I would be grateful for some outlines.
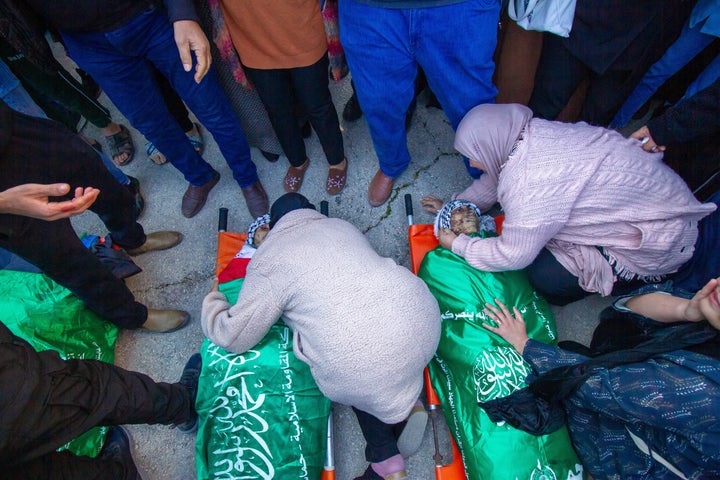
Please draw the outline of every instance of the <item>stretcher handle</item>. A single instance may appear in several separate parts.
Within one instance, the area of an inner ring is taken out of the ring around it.
[[[414,221],[413,217],[413,213],[412,198],[411,194],[407,193],[404,197],[405,207],[407,217],[408,225],[413,225]]]
[[[220,207],[219,209],[218,228],[218,232],[226,232],[227,230],[228,216],[228,209],[224,207]]]
[[[329,206],[328,201],[324,200],[323,199],[320,203],[320,213],[326,216],[329,216],[328,211],[329,213]]]

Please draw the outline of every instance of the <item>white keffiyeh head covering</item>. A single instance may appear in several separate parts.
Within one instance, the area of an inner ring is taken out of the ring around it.
[[[451,229],[451,218],[452,212],[458,208],[465,206],[469,207],[472,209],[479,219],[479,231],[496,232],[496,226],[493,217],[486,215],[482,215],[476,205],[471,202],[464,200],[455,200],[444,204],[442,208],[437,213],[434,224],[434,233],[437,238],[440,229]]]

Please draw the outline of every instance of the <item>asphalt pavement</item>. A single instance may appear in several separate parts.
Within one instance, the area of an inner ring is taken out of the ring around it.
[[[247,210],[240,190],[211,136],[204,130],[205,150],[203,157],[222,175],[219,184],[213,189],[203,210],[195,218],[185,219],[180,212],[181,199],[187,185],[180,173],[169,164],[157,166],[144,153],[145,138],[130,126],[103,93],[100,100],[111,108],[115,120],[130,127],[137,150],[134,160],[122,170],[138,178],[147,204],[140,221],[147,232],[176,229],[184,234],[184,242],[171,250],[147,253],[134,259],[144,271],[126,281],[140,302],[154,308],[177,308],[190,311],[192,323],[181,331],[168,334],[156,334],[139,331],[121,331],[116,348],[116,365],[145,373],[159,381],[176,382],[187,358],[199,349],[203,336],[200,325],[201,302],[213,283],[219,207],[229,208],[229,231],[245,231],[252,220]],[[323,200],[329,201],[329,215],[351,222],[363,232],[379,253],[406,267],[410,266],[404,194],[412,194],[415,223],[431,223],[434,217],[422,211],[418,200],[428,193],[446,199],[471,183],[460,156],[453,148],[453,130],[441,110],[425,107],[425,97],[421,96],[408,133],[408,143],[413,162],[397,181],[390,200],[384,206],[372,208],[367,201],[367,186],[377,170],[377,160],[365,121],[341,122],[349,166],[347,186],[341,194],[331,198],[325,191],[324,184],[327,173],[327,163],[314,132],[306,142],[311,163],[300,192],[317,205]],[[146,471],[146,480],[195,479],[195,434],[185,435],[162,425],[138,425],[128,427],[134,439],[134,459]],[[336,480],[352,479],[365,471],[364,441],[351,409],[341,405],[334,405]],[[610,300],[593,296],[585,300],[560,308],[554,308],[560,338],[588,342],[599,312]],[[284,156],[274,163],[269,162],[253,147],[252,155],[271,202],[283,194],[282,181],[288,164]],[[434,480],[432,435],[428,428],[420,451],[407,460],[410,479]],[[104,226],[91,212],[72,219],[78,233],[105,234]],[[331,91],[339,114],[351,93],[350,78],[346,78],[337,83],[331,82]],[[88,124],[82,133],[101,139],[96,129]]]

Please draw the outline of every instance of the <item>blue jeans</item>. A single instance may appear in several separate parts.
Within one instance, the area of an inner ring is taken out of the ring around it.
[[[668,48],[666,52],[657,62],[653,64],[616,114],[609,126],[616,128],[621,128],[629,122],[635,112],[673,75],[681,69],[717,37],[700,32],[703,23],[698,24],[693,28],[686,22],[678,39]],[[709,85],[720,76],[720,57],[716,57],[694,81],[688,88],[681,101],[691,96]]]
[[[479,104],[494,102],[497,91],[491,80],[494,70],[493,54],[495,50],[500,7],[500,0],[469,0],[452,5],[412,9],[404,8],[398,9],[373,7],[350,0],[340,0],[339,15],[341,41],[351,70],[359,101],[367,122],[382,172],[392,178],[398,178],[410,163],[405,126],[405,115],[414,96],[414,84],[419,65],[423,68],[430,87],[437,97],[454,130],[469,110]]]
[[[174,88],[208,131],[212,134],[233,173],[235,179],[241,187],[250,186],[258,180],[255,166],[251,159],[249,146],[236,115],[221,89],[213,68],[199,84],[194,83],[193,72],[184,72],[178,53],[172,26],[164,14],[155,10],[149,10],[139,15],[122,27],[110,32],[61,32],[69,53],[78,65],[95,79],[132,125],[160,150],[177,169],[181,171],[188,182],[197,186],[207,183],[212,178],[213,168],[195,151],[182,129],[170,114],[147,62],[151,63],[166,76]]]
[[[20,82],[3,61],[0,61],[0,98],[12,109],[28,115],[43,118],[48,118],[43,111],[33,100],[20,83]]]

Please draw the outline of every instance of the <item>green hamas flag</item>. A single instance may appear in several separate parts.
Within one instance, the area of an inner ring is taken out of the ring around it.
[[[323,396],[316,385],[308,366],[296,358],[292,350],[292,331],[280,320],[253,349],[240,355],[231,353],[205,339],[201,348],[203,366],[196,403],[199,419],[199,426],[196,443],[196,462],[198,479],[319,479],[324,465],[328,415],[330,411],[330,401]],[[218,286],[232,304],[236,301],[243,279],[238,279]]]
[[[573,448],[565,427],[549,435],[537,437],[504,424],[493,423],[477,403],[505,396],[525,386],[525,379],[531,368],[511,345],[481,325],[490,321],[483,311],[485,303],[498,299],[510,308],[517,306],[525,319],[529,336],[541,342],[557,344],[553,315],[547,303],[534,292],[523,271],[499,272],[484,272],[471,267],[463,258],[439,246],[426,255],[418,274],[427,284],[440,306],[442,326],[440,343],[435,357],[429,366],[433,385],[441,401],[447,422],[462,454],[468,480],[571,480],[584,478],[583,468]]]
[[[84,306],[83,302],[66,289],[42,274],[4,270],[0,270],[0,310],[3,322],[13,334],[27,341],[36,351],[53,350],[57,351],[62,359],[93,359],[110,363],[114,363],[114,347],[118,332],[118,327],[102,319]],[[97,456],[103,446],[108,427],[95,427],[71,441],[58,450],[68,450],[78,455],[93,457]]]

